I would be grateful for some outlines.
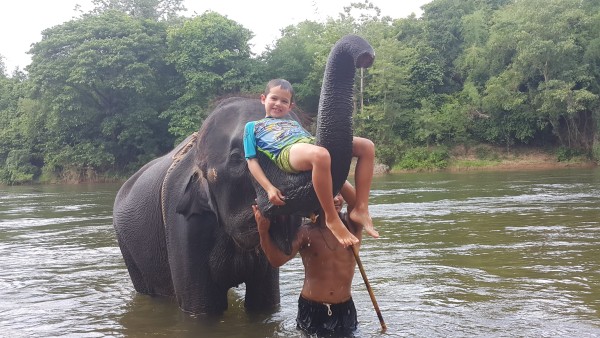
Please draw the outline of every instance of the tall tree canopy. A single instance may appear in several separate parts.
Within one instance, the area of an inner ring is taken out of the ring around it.
[[[100,15],[88,15],[44,31],[42,40],[32,47],[33,60],[28,68],[30,79],[34,85],[34,95],[43,103],[48,135],[48,150],[44,158],[48,169],[64,171],[68,167],[77,172],[89,168],[103,170],[122,167],[132,162],[136,165],[164,151],[171,145],[163,143],[166,132],[166,121],[157,117],[165,107],[164,98],[174,73],[165,66],[166,36],[164,27],[157,22],[135,19],[119,11],[107,11]]]
[[[170,118],[170,132],[182,139],[198,128],[208,110],[209,103],[216,98],[225,94],[246,91],[254,85],[257,64],[251,57],[249,41],[252,37],[252,32],[232,20],[215,12],[208,11],[201,15],[186,21],[180,26],[172,27],[167,34],[168,52],[166,59],[181,75],[184,81],[171,90],[176,92],[176,99],[164,115]]]
[[[0,57],[0,134],[0,183],[19,183],[42,179],[88,179],[96,175],[128,175],[143,163],[172,149],[174,144],[198,129],[218,98],[237,94],[258,96],[270,78],[287,78],[295,87],[297,104],[310,114],[316,115],[323,73],[330,48],[344,34],[359,34],[373,45],[377,57],[372,67],[357,73],[355,98],[354,133],[375,140],[378,160],[390,165],[408,163],[424,156],[438,163],[454,145],[491,144],[511,148],[525,144],[558,148],[600,159],[600,2],[592,0],[434,0],[424,6],[422,17],[393,18],[385,15],[368,0],[350,4],[339,15],[322,22],[308,20],[282,29],[279,39],[258,56],[250,52],[251,31],[225,16],[211,11],[189,18],[177,16],[183,8],[183,0],[93,0],[93,11],[45,31],[29,52],[34,56],[26,74],[18,70],[8,75]]]
[[[184,0],[91,0],[94,7],[91,13],[100,14],[106,11],[113,10],[119,11],[127,14],[135,18],[149,19],[157,21],[160,20],[166,20],[176,18],[178,13],[186,9],[183,4]]]

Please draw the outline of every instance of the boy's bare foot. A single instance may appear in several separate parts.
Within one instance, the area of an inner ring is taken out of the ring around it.
[[[374,228],[372,220],[368,212],[362,212],[356,209],[354,209],[350,212],[349,217],[351,221],[357,224],[361,224],[367,233],[374,238],[378,238],[379,234]]]
[[[342,221],[338,218],[332,222],[325,222],[327,227],[329,228],[339,242],[343,247],[347,247],[358,243],[359,241],[344,225]]]

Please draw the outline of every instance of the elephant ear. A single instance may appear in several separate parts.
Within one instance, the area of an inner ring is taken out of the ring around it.
[[[195,165],[194,157],[195,153],[194,148],[197,139],[194,136],[182,149],[173,156],[173,161],[167,172],[162,184],[160,199],[164,225],[166,228],[183,226],[187,224],[192,215],[201,215],[211,214],[206,219],[217,220],[213,211],[206,181],[200,175]]]

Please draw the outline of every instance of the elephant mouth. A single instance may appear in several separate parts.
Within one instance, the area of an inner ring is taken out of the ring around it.
[[[260,241],[258,239],[254,245],[247,242],[247,238],[248,237],[244,238],[244,242],[240,240],[237,236],[233,236],[231,237],[237,248],[242,251],[256,251],[259,249],[260,245]]]
[[[239,249],[246,251],[253,250],[260,246],[260,239],[256,223],[255,224],[253,215],[252,218],[245,221],[241,231],[237,231],[236,233],[231,235],[232,240]]]

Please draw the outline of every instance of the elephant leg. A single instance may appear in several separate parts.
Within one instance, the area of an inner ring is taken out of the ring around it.
[[[166,264],[166,257],[160,254],[155,252],[151,255],[147,254],[134,256],[129,249],[129,245],[124,245],[119,239],[119,245],[127,268],[135,290],[140,293],[155,296],[170,296],[174,295],[170,272]],[[140,242],[132,242],[133,238],[130,238],[130,244],[134,243],[134,248],[139,248],[144,246]],[[153,242],[146,239],[146,245],[150,246]]]
[[[132,256],[127,247],[120,243],[120,240],[119,243],[123,258],[128,271],[135,290],[140,293],[145,294],[150,294],[150,290],[147,285],[140,270],[137,266]]]
[[[279,305],[280,301],[279,276],[279,269],[270,266],[267,261],[268,268],[257,276],[250,279],[245,282],[246,287],[245,302],[245,308],[249,311],[261,311],[274,309]]]
[[[200,214],[193,214],[186,217],[180,213],[176,215],[177,223],[169,227],[169,258],[177,300],[181,309],[187,312],[198,314],[218,314],[226,310],[228,305],[227,296],[227,288],[214,282],[211,274],[209,257],[215,240],[213,235],[217,223],[215,215],[211,213],[204,213]]]

